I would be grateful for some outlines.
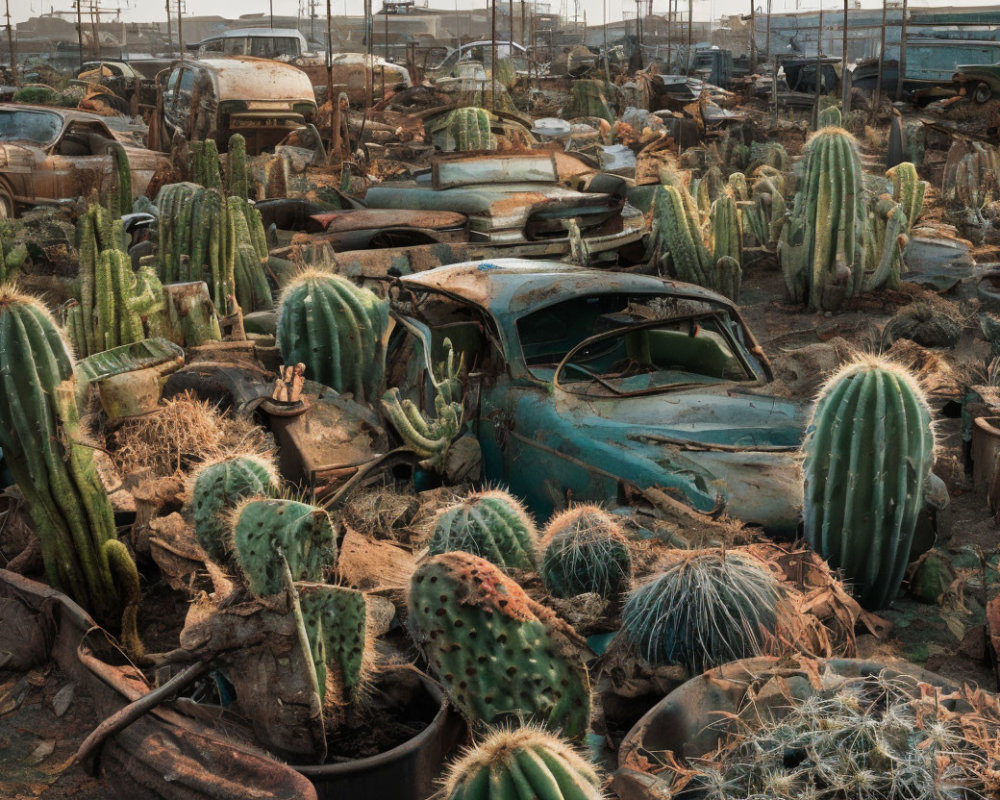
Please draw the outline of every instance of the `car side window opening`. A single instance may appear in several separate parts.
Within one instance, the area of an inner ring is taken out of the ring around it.
[[[214,39],[216,40],[211,40],[203,44],[200,49],[205,53],[223,53],[225,50],[225,39]]]
[[[72,157],[105,155],[112,141],[103,130],[96,126],[78,122],[72,122],[67,128],[54,151],[60,155]]]
[[[245,55],[247,51],[246,46],[246,37],[231,37],[224,40],[224,52],[228,55]]]

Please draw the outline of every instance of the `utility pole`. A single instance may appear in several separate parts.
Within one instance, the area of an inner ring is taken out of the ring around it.
[[[686,62],[684,70],[684,74],[687,74],[693,59],[693,0],[689,0],[688,11],[688,25],[687,48],[687,53]]]
[[[269,0],[269,6],[270,26],[273,30],[274,26],[273,2],[274,0]]]
[[[83,52],[82,26],[82,0],[75,0],[77,16],[77,28],[79,52],[80,71],[83,70],[84,57]]]
[[[496,68],[498,55],[497,40],[497,4],[500,0],[492,0],[491,17],[492,66],[490,71],[491,95],[491,111],[496,112],[497,94]]]
[[[902,16],[900,28],[900,53],[898,63],[898,77],[896,91],[896,100],[899,101],[903,99],[903,92],[906,67],[907,45],[907,28],[908,0],[903,0],[902,11]]]
[[[100,60],[100,45],[98,28],[97,15],[96,0],[91,0],[90,8],[92,35],[92,44],[94,52],[94,56],[95,60]]]
[[[182,29],[182,20],[184,4],[184,0],[176,0],[177,12],[177,21],[179,54],[180,61],[184,62],[185,50]]]
[[[673,0],[667,0],[667,25],[666,29],[667,45],[667,55],[666,62],[668,75],[671,71],[672,40],[673,28],[672,24],[673,10]]]
[[[756,0],[750,0],[750,39],[749,62],[749,70],[751,75],[755,73],[757,64],[756,53],[756,15],[755,4]]]
[[[871,119],[874,125],[881,102],[883,85],[883,73],[885,58],[887,15],[887,10],[888,0],[883,0],[882,5],[882,12],[880,34],[880,45],[875,98],[873,105]]]
[[[820,97],[821,95],[822,73],[823,27],[823,7],[821,1],[819,7],[818,35],[816,65],[815,86],[815,112],[818,121]]]
[[[842,74],[841,78],[842,88],[842,93],[841,104],[843,115],[849,111],[850,91],[850,83],[848,79],[848,30],[849,0],[843,0],[843,6],[842,37]]]
[[[167,23],[167,39],[168,53],[169,55],[169,50],[172,46],[173,42],[172,35],[172,17],[170,5],[170,0],[165,0],[165,4]],[[81,0],[77,0],[78,4]]]
[[[772,0],[767,0],[766,13],[766,18],[765,57],[769,62],[771,59],[771,24]]]
[[[15,87],[19,87],[18,66],[11,21],[10,6],[10,0],[6,0],[6,24],[10,61],[13,80]]]

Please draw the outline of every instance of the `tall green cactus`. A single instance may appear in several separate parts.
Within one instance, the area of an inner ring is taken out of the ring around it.
[[[779,256],[789,294],[795,302],[805,301],[812,310],[836,311],[861,288],[863,280],[865,213],[861,166],[854,138],[847,131],[837,128],[826,128],[811,136],[805,150],[804,171],[798,186],[789,223],[785,226],[779,248]]]
[[[729,177],[727,182],[729,193],[737,203],[742,202],[749,201],[750,197],[750,188],[745,174],[741,172],[734,172]]]
[[[533,569],[537,532],[533,521],[521,503],[508,493],[501,490],[488,490],[470,493],[442,511],[436,516],[428,548],[432,555],[460,550],[485,558],[505,570],[516,569]]]
[[[611,515],[596,506],[581,505],[572,507],[552,518],[547,526],[541,545],[543,552],[540,574],[547,590],[556,597],[565,598],[585,593],[595,593],[608,600],[627,590],[631,575],[631,557],[629,547],[621,528]]]
[[[112,195],[109,211],[113,216],[118,217],[133,213],[133,195],[131,170],[127,152],[123,146],[117,144],[112,150],[115,161],[115,185]]]
[[[704,176],[698,182],[696,192],[696,198],[698,209],[703,216],[709,215],[713,203],[723,195],[725,184],[721,171],[716,165],[706,171]]]
[[[924,502],[924,488],[936,455],[928,402],[916,381],[908,372],[884,358],[865,356],[846,365],[827,382],[816,403],[804,445],[804,534],[807,542],[853,585],[860,603],[868,609],[880,609],[893,600],[906,570],[917,519]]]
[[[222,181],[218,149],[215,140],[210,138],[203,141],[193,141],[189,143],[189,151],[191,155],[191,175],[194,182],[206,188],[220,190],[222,189]]]
[[[5,461],[26,500],[40,542],[47,579],[52,586],[65,592],[106,624],[122,613],[123,639],[132,653],[142,652],[134,619],[139,599],[139,580],[134,563],[123,545],[117,540],[113,510],[93,460],[93,449],[86,444],[76,404],[76,385],[70,352],[50,314],[40,302],[9,287],[0,287],[0,443]]]
[[[843,117],[839,106],[830,106],[818,112],[816,128],[821,129],[831,127],[841,127],[843,123]]]
[[[245,138],[239,133],[232,135],[229,140],[226,182],[227,193],[231,196],[239,197],[245,200],[249,198],[250,175],[247,164],[246,143]]]
[[[442,794],[442,800],[601,800],[600,779],[592,766],[565,741],[533,726],[512,729],[501,729],[493,732],[482,742],[470,750],[449,769]]]
[[[285,364],[305,363],[309,377],[342,393],[351,392],[361,404],[376,398],[383,380],[385,361],[385,339],[388,323],[388,303],[366,289],[358,287],[345,278],[309,268],[287,285],[282,295],[277,326],[277,343]]]
[[[739,264],[742,260],[742,231],[739,213],[734,199],[724,194],[712,204],[710,213],[709,224],[713,246],[712,254],[716,261],[724,257],[732,258]]]
[[[531,600],[521,587],[490,562],[461,551],[434,556],[415,571],[410,584],[408,620],[413,640],[423,652],[434,674],[441,680],[454,704],[470,721],[494,724],[511,717],[529,719],[573,739],[580,739],[590,726],[590,682],[580,649],[582,641],[569,626],[548,609]]]
[[[925,192],[928,184],[920,180],[914,165],[909,162],[903,162],[888,170],[886,174],[893,183],[893,200],[902,206],[903,210],[907,217],[908,227],[912,227],[921,216]]]
[[[229,550],[229,524],[228,515],[244,499],[254,497],[274,497],[280,487],[273,463],[269,459],[253,454],[238,454],[204,462],[191,476],[189,494],[196,536],[199,543],[212,560],[221,565],[226,563]]]
[[[651,239],[667,252],[675,275],[680,280],[710,288],[714,286],[714,265],[701,236],[697,221],[685,204],[685,198],[675,185],[657,187],[652,204],[653,227]]]
[[[490,114],[484,109],[476,107],[456,108],[448,114],[447,127],[448,136],[454,144],[454,149],[459,152],[493,150],[496,146],[496,140],[491,131],[491,123]]]

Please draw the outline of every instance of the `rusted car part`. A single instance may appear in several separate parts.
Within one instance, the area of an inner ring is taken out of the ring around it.
[[[0,104],[0,218],[17,216],[21,210],[37,205],[56,205],[69,203],[96,190],[109,189],[115,179],[114,149],[123,147],[130,163],[133,196],[144,195],[156,169],[169,167],[169,160],[160,154],[129,144],[113,132],[101,116],[75,110],[16,104]]]
[[[255,155],[278,144],[290,131],[315,121],[317,107],[311,83],[305,73],[293,66],[281,62],[247,57],[177,62],[158,76],[158,84],[162,90],[158,95],[156,122],[151,121],[148,141],[166,148],[174,133],[181,133],[189,140],[215,139],[220,151],[226,151],[230,136],[238,132],[245,137],[248,155]],[[153,131],[154,124],[160,124],[163,130]]]
[[[335,251],[348,250],[394,248],[443,242],[452,243],[467,241],[467,220],[463,214],[446,211],[397,210],[379,209],[350,209],[346,210],[320,212],[311,216],[306,226],[320,229],[306,235],[277,231],[277,243],[292,243],[293,248],[308,245],[327,245]],[[288,258],[288,252],[273,252],[277,257]]]
[[[125,345],[95,354],[78,362],[76,369],[78,375],[97,385],[102,406],[111,420],[148,413],[158,405],[167,376],[184,365],[184,352],[181,347],[165,339],[147,339],[136,343]]]
[[[646,229],[645,219],[639,213],[624,215],[624,198],[606,194],[574,191],[561,186],[555,160],[549,152],[540,154],[471,156],[435,159],[431,174],[419,176],[417,181],[371,187],[365,195],[365,202],[372,208],[447,210],[466,214],[469,219],[470,241],[509,245],[536,242],[561,242],[569,249],[569,230],[571,223],[576,225],[585,243],[589,246],[591,237],[617,237],[619,245],[642,237]]]
[[[159,705],[104,741],[95,755],[93,769],[103,776],[109,793],[124,800],[143,798],[154,800],[244,800],[250,793],[280,800],[308,800],[318,797],[309,779],[263,752],[180,711],[184,701]],[[149,684],[79,606],[55,590],[6,570],[0,570],[0,602],[6,609],[0,616],[0,639],[7,645],[25,642],[24,630],[39,634],[32,640],[34,664],[51,658],[89,694],[99,717],[111,716],[128,703],[138,699],[150,690]],[[11,627],[17,622],[27,626]]]
[[[464,358],[466,414],[482,448],[484,478],[507,485],[543,520],[570,502],[626,502],[630,493],[659,492],[706,514],[724,513],[779,534],[795,535],[802,505],[798,453],[809,407],[765,393],[773,374],[766,358],[732,301],[703,288],[654,277],[571,267],[563,263],[500,259],[444,267],[400,278],[394,308],[403,324],[389,339],[390,382],[429,414],[431,364],[442,361],[446,338]]]
[[[764,720],[790,702],[781,690],[756,694],[769,680],[790,690],[793,683],[797,693],[814,691],[815,681],[831,683],[867,677],[918,682],[949,693],[960,691],[959,685],[939,675],[906,663],[889,664],[858,659],[811,660],[801,667],[794,662],[765,657],[736,661],[711,670],[682,684],[646,713],[625,737],[619,750],[618,769],[611,787],[622,800],[668,796],[663,781],[639,769],[642,764],[663,764],[665,757],[673,756],[681,764],[713,752],[727,735],[730,726],[719,722],[739,719],[739,713],[747,701],[754,697],[754,713]]]
[[[370,57],[362,53],[342,53],[333,53],[331,58],[333,74],[332,80],[335,93],[345,92],[352,105],[362,107],[375,98],[385,97],[387,90],[408,89],[413,85],[406,67],[388,62],[377,56]],[[328,69],[325,57],[304,55],[288,61],[305,72],[314,87],[323,90],[324,95],[328,85]],[[372,90],[372,97],[365,96],[369,85]]]

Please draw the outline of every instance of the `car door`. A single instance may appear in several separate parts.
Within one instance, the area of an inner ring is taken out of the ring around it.
[[[37,202],[58,202],[87,196],[95,191],[100,195],[109,187],[113,177],[114,162],[111,148],[115,141],[111,133],[102,123],[74,120],[68,123],[55,143],[44,153],[35,173],[35,193]]]

